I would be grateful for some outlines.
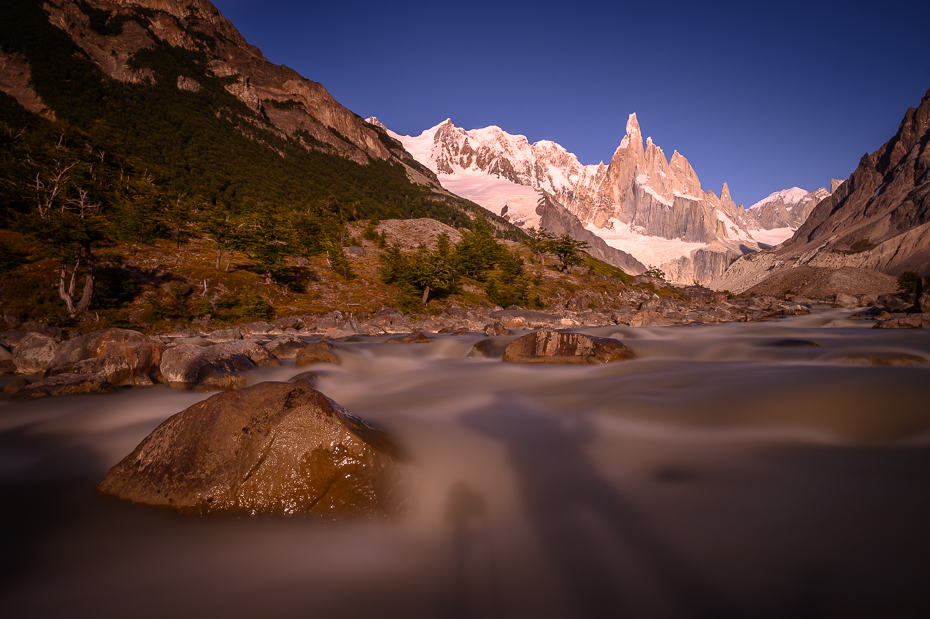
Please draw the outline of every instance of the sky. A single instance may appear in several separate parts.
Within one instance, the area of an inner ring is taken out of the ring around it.
[[[930,86],[930,4],[927,0],[734,2],[614,2],[577,0],[573,3],[469,0],[463,2],[367,1],[212,0],[219,10],[272,62],[288,66],[323,86],[342,104],[362,117],[375,116],[397,134],[415,135],[447,118],[467,130],[495,124],[510,133],[559,143],[586,165],[609,160],[624,135],[628,114],[636,112],[644,136],[651,136],[669,158],[676,149],[690,161],[706,190],[718,191],[727,182],[734,200],[749,205],[780,189],[796,186],[811,190],[851,175],[863,154],[876,150],[894,135],[908,107],[916,107]]]

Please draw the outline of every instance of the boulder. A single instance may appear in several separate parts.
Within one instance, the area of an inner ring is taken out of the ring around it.
[[[922,329],[923,320],[921,314],[911,314],[880,321],[873,325],[872,329]]]
[[[173,508],[184,513],[201,514],[212,512],[298,514],[334,519],[347,516],[371,517],[395,513],[399,505],[397,488],[399,450],[390,436],[351,414],[304,382],[287,383],[265,382],[240,390],[215,395],[167,419],[111,470],[98,488],[98,492],[136,503]]]
[[[13,353],[4,346],[0,345],[0,373],[14,373],[16,370],[16,366],[13,357]]]
[[[292,359],[296,358],[299,352],[308,345],[305,341],[297,337],[289,336],[281,336],[264,345],[265,349],[279,359]]]
[[[261,344],[253,340],[240,340],[238,341],[231,341],[216,345],[225,350],[231,350],[244,355],[253,363],[257,366],[264,367],[276,367],[281,366],[278,358],[269,351]]]
[[[81,394],[90,394],[111,393],[115,391],[115,387],[101,374],[61,374],[55,376],[42,379],[20,388],[8,396],[8,401],[26,401],[44,397]]]
[[[255,322],[249,323],[240,327],[241,331],[256,334],[265,334],[271,332],[274,328],[269,323],[262,321]]]
[[[242,340],[242,334],[240,330],[236,328],[230,329],[222,329],[213,331],[207,335],[208,339],[218,343],[233,340]]]
[[[930,313],[930,291],[923,293],[917,300],[917,304],[918,308],[921,313]]]
[[[338,357],[335,353],[340,349],[325,341],[321,341],[309,344],[299,352],[295,359],[295,366],[300,367],[316,363],[325,363],[339,365],[340,361]]]
[[[198,385],[205,377],[213,373],[252,370],[257,366],[244,354],[230,347],[226,344],[220,344],[203,348],[185,345],[176,346],[165,351],[162,357],[160,368],[163,381],[173,388],[182,389],[191,389]]]
[[[513,334],[506,328],[505,328],[501,322],[495,320],[487,324],[484,329],[485,334],[489,337],[493,337]]]
[[[34,333],[38,333],[49,337],[57,342],[61,342],[62,332],[60,328],[44,323],[34,322],[27,322],[19,325],[19,331],[25,334]]]
[[[103,374],[109,383],[123,384],[140,375],[153,373],[159,368],[162,355],[165,349],[161,344],[138,332],[124,329],[106,329],[65,341],[58,347],[48,370],[48,375],[71,374]]]
[[[503,354],[503,362],[534,363],[600,364],[626,360],[635,358],[635,354],[621,342],[615,339],[593,337],[581,334],[552,331],[537,331],[520,337],[509,344]]]
[[[29,333],[22,338],[16,346],[13,356],[13,361],[16,367],[16,373],[23,374],[43,374],[50,366],[55,356],[59,344],[52,338],[39,333]]]
[[[6,345],[13,349],[17,346],[20,341],[25,337],[25,333],[15,329],[9,329],[0,334],[0,340]]]
[[[636,313],[630,320],[629,326],[633,327],[656,326],[671,326],[677,324],[665,316],[657,312],[648,310],[644,310]]]
[[[833,308],[854,308],[859,307],[859,300],[855,297],[851,295],[843,293],[837,293],[834,298],[832,305]]]
[[[296,317],[290,316],[292,317],[285,317],[279,318],[275,320],[271,323],[272,326],[282,330],[282,331],[291,328],[295,329],[299,327],[301,321]]]
[[[202,378],[193,390],[201,392],[218,390],[223,391],[227,391],[241,388],[246,385],[246,377],[231,371],[212,371]]]

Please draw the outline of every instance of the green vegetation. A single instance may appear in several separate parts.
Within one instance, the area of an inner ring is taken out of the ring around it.
[[[918,273],[911,271],[905,271],[898,276],[897,281],[898,289],[901,293],[908,294],[916,294],[922,291],[922,278]]]

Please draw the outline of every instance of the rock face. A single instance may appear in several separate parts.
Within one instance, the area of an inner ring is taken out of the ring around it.
[[[551,331],[538,331],[524,335],[510,343],[504,351],[503,361],[521,363],[599,364],[621,361],[635,358],[635,354],[620,341],[608,338],[597,338],[580,334]]]
[[[390,436],[364,422],[306,384],[265,382],[245,389],[216,395],[169,418],[151,433],[134,451],[111,469],[97,491],[137,503],[167,507],[194,514],[213,512],[303,514],[333,519],[346,515],[369,517],[394,513],[399,504],[396,490],[398,449]]]
[[[719,197],[712,191],[704,192],[696,173],[682,154],[675,152],[669,160],[650,137],[644,141],[635,113],[629,116],[625,136],[608,164],[582,165],[575,156],[550,140],[530,144],[524,136],[509,134],[494,126],[467,132],[447,120],[415,137],[392,134],[424,165],[436,173],[444,186],[525,227],[541,227],[559,234],[565,231],[582,241],[582,232],[598,236],[608,249],[625,251],[639,264],[658,265],[672,281],[706,283],[721,273],[737,257],[760,248],[746,225],[759,228],[782,223],[749,213],[736,206],[725,183]],[[535,211],[530,208],[531,197],[517,195],[516,186],[534,189],[542,199]],[[626,267],[612,260],[606,260],[635,274],[645,270],[630,262]],[[562,207],[575,222],[570,224],[555,206]],[[486,173],[488,181],[464,183]],[[510,201],[500,209],[500,195],[506,195]]]
[[[44,6],[51,23],[66,32],[106,75],[119,81],[143,84],[154,82],[155,76],[149,69],[135,70],[130,68],[133,55],[140,50],[153,48],[160,42],[206,55],[208,74],[229,80],[225,89],[256,113],[258,121],[269,126],[273,131],[310,149],[333,153],[363,164],[371,160],[396,160],[409,168],[413,166],[425,182],[436,182],[399,147],[391,151],[381,140],[378,130],[338,103],[321,84],[306,79],[290,68],[269,62],[258,49],[247,42],[233,25],[208,0],[134,0],[130,2],[114,2],[110,0],[50,0]],[[119,33],[100,34],[91,27],[90,17],[81,8],[81,3],[86,8],[107,11],[113,16],[127,18]],[[201,86],[194,80],[180,75],[176,82],[179,89],[197,92]],[[37,101],[29,103],[35,108],[42,105]]]
[[[905,271],[914,271],[924,275],[930,274],[930,105],[930,90],[917,108],[908,110],[895,136],[878,150],[862,157],[858,167],[847,180],[837,187],[834,193],[820,202],[790,240],[771,250],[741,259],[729,267],[726,273],[711,284],[712,288],[741,292],[776,273],[800,266],[839,268],[845,266],[877,270],[890,275],[897,275]]]

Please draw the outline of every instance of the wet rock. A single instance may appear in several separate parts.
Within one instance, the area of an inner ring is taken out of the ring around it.
[[[677,324],[660,313],[654,311],[644,310],[636,313],[630,320],[629,326],[634,327],[663,326],[671,326]]]
[[[19,389],[8,397],[8,401],[27,401],[44,397],[83,394],[98,394],[115,392],[115,387],[101,374],[62,374],[39,380]]]
[[[264,382],[244,389],[218,394],[169,418],[151,433],[134,451],[111,469],[97,491],[141,504],[168,507],[187,513],[200,514],[212,512],[298,514],[335,519],[341,517],[371,517],[394,514],[400,505],[397,489],[399,450],[390,436],[344,410],[341,406],[302,382],[288,383]]]
[[[297,337],[289,336],[281,336],[264,345],[265,349],[279,359],[292,359],[296,358],[299,352],[308,345],[305,341]]]
[[[212,371],[202,378],[193,391],[201,392],[218,390],[223,391],[235,390],[245,386],[247,381],[243,375],[228,371]]]
[[[152,373],[158,370],[165,347],[139,332],[123,329],[106,329],[65,341],[57,349],[48,371],[48,375],[71,374],[103,374],[110,383],[123,384],[140,375]]]
[[[385,342],[389,344],[394,343],[429,343],[433,340],[421,332],[415,331],[408,336],[391,338]]]
[[[0,345],[0,373],[14,373],[16,370],[16,366],[14,361],[12,352],[4,346]]]
[[[153,386],[157,383],[150,374],[141,374],[128,381],[127,385],[128,384],[134,386]]]
[[[339,365],[340,361],[336,353],[340,349],[328,342],[324,341],[310,343],[298,353],[295,359],[295,366],[300,367],[316,363],[323,363]]]
[[[16,373],[23,374],[43,374],[50,366],[55,356],[59,344],[54,339],[39,333],[28,333],[18,343],[13,354],[13,361],[16,367]]]
[[[226,329],[216,330],[208,334],[208,339],[214,342],[222,342],[242,339],[242,332],[238,329],[235,328],[231,329]]]
[[[619,340],[593,337],[581,334],[552,331],[539,331],[521,336],[509,344],[503,354],[503,362],[534,363],[602,364],[636,358],[635,354]]]
[[[502,358],[505,350],[512,340],[499,338],[489,338],[480,341],[473,345],[467,356],[469,358],[483,358],[498,359]]]
[[[834,298],[832,305],[833,308],[854,308],[859,307],[859,300],[855,297],[851,295],[843,293],[837,293]]]
[[[27,335],[16,329],[9,329],[0,334],[0,339],[12,349],[15,349],[19,342]]]
[[[484,330],[485,334],[489,337],[493,337],[505,335],[511,335],[511,333],[501,322],[497,321],[492,321],[485,326]]]
[[[168,349],[163,355],[160,367],[161,379],[171,387],[178,389],[193,389],[204,377],[218,372],[249,371],[257,366],[244,354],[222,343],[214,346],[203,348],[183,345]]]
[[[280,366],[280,362],[277,357],[270,352],[261,344],[253,340],[241,340],[237,341],[232,341],[217,345],[226,350],[231,350],[244,355],[253,363],[257,366],[262,367],[276,367]]]
[[[922,329],[922,325],[923,321],[921,315],[917,314],[911,314],[880,321],[873,325],[872,329]]]
[[[27,379],[20,377],[7,384],[3,389],[4,393],[12,395],[24,387],[28,386],[30,383]]]
[[[287,382],[291,383],[298,382],[305,382],[309,387],[314,387],[319,377],[319,374],[315,372],[302,372],[290,378]]]

